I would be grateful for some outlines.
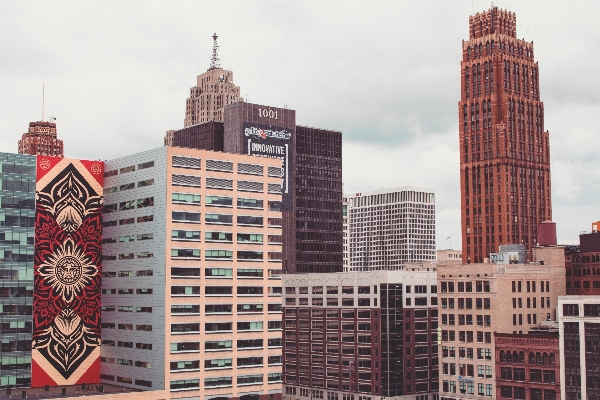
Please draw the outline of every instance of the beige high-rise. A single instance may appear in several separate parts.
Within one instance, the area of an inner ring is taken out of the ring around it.
[[[210,121],[223,121],[223,109],[227,105],[240,100],[240,88],[233,83],[233,71],[222,69],[219,62],[217,40],[218,36],[214,33],[213,38],[214,42],[211,60],[211,64],[207,72],[197,76],[197,85],[190,89],[190,96],[186,101],[186,114],[183,127],[187,127]]]

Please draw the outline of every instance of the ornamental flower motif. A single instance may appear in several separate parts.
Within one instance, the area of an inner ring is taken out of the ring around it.
[[[72,239],[67,238],[63,245],[56,248],[55,252],[47,257],[43,264],[38,267],[38,272],[43,278],[52,288],[54,292],[61,296],[66,303],[71,303],[75,297],[81,295],[85,287],[91,284],[92,278],[98,274],[98,267],[89,263],[89,258],[84,254],[82,250],[76,247]]]
[[[101,172],[101,168],[99,164],[98,163],[94,163],[91,167],[90,169],[91,169],[92,174],[96,175],[100,173]]]
[[[45,158],[40,161],[40,168],[44,170],[48,170],[49,169],[51,165],[50,166],[50,161],[47,159]]]

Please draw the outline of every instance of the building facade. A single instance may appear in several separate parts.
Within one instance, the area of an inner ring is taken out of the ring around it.
[[[348,247],[349,271],[387,270],[398,270],[408,262],[431,261],[436,260],[435,201],[434,190],[409,187],[396,188],[348,195]]]
[[[216,32],[213,36],[213,49],[210,66],[207,71],[197,77],[197,84],[190,89],[190,96],[186,101],[186,113],[184,123],[184,128],[210,121],[223,121],[224,117],[224,107],[241,99],[240,94],[240,88],[233,83],[233,73],[232,71],[221,68],[218,53],[217,37]]]
[[[284,293],[284,351],[284,397],[288,399],[316,399],[341,400],[386,398],[419,399],[436,399],[438,390],[437,317],[437,303],[435,267],[429,265],[423,268],[414,267],[409,270],[285,275],[283,279]]]
[[[102,202],[103,162],[67,159],[61,157],[31,156],[1,153],[2,168],[0,248],[0,270],[2,293],[0,300],[0,309],[2,344],[2,370],[0,385],[6,387],[32,387],[68,385],[84,382],[95,383],[99,382],[100,342],[100,286],[102,243]]]
[[[296,130],[295,169],[295,213],[296,239],[295,272],[301,273],[343,272],[343,249],[342,158],[342,132],[298,126]]]
[[[516,14],[493,7],[487,11],[469,17],[469,40],[462,43],[461,80],[461,98],[458,105],[461,188],[462,249],[463,262],[480,263],[501,244],[520,243],[529,251],[537,244],[537,228],[539,223],[552,218],[549,135],[544,129],[544,107],[540,99],[538,63],[534,59],[533,44],[516,38]]]
[[[463,251],[459,250],[445,249],[447,250],[437,250],[437,261],[440,263],[462,263],[462,252]]]
[[[495,373],[496,399],[554,400],[560,397],[560,373],[559,338],[557,329],[551,330],[533,330],[526,334],[512,334],[494,333],[495,349]]]
[[[561,296],[558,301],[559,317],[558,316],[560,335],[560,379],[561,399],[569,400],[588,399],[594,399],[600,397],[600,360],[598,356],[600,352],[600,296],[591,296]]]
[[[161,148],[109,161],[106,168],[104,222],[103,338],[101,372],[101,381],[138,389],[166,391],[171,398],[230,398],[271,400],[281,394],[281,281],[282,255],[281,176],[271,174],[272,169],[281,170],[281,160],[174,147]]]
[[[565,250],[565,256],[567,283],[566,281],[567,295],[600,295],[600,234],[593,226],[592,233],[580,233],[580,246],[568,246]]]
[[[557,298],[565,293],[564,247],[534,248],[534,263],[524,264],[475,264],[449,265],[437,264],[441,336],[440,385],[442,399],[471,399],[496,398],[496,366],[497,362],[494,350],[494,333],[506,333],[521,334],[532,329],[544,321],[556,320]]]
[[[165,146],[172,146],[196,149],[218,151],[223,151],[223,145],[224,123],[216,121],[209,121],[178,130],[169,131],[165,140]]]
[[[23,134],[18,143],[18,154],[40,155],[55,157],[64,157],[63,141],[57,138],[56,122],[38,121],[36,122],[30,122],[28,132]]]

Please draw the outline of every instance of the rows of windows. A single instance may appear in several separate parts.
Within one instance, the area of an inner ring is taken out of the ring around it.
[[[201,351],[201,346],[200,342],[194,341],[186,341],[182,342],[175,342],[170,344],[170,353],[197,353]],[[233,350],[234,341],[230,340],[209,340],[204,342],[204,351],[208,352],[217,351],[226,351]],[[262,339],[239,339],[235,342],[237,350],[250,350],[259,349],[264,347],[264,340]],[[267,348],[278,348],[282,347],[282,342],[281,338],[269,338],[267,341]]]
[[[458,314],[456,319],[456,314],[441,314],[441,325],[474,325],[474,321],[477,326],[491,326],[491,315],[483,315],[479,314],[475,315],[471,314]]]
[[[180,372],[200,370],[200,360],[188,360],[184,361],[170,361],[170,372]],[[204,359],[204,370],[225,369],[232,369],[234,365],[233,358],[217,358],[215,359]],[[264,357],[260,356],[259,357],[253,356],[255,357],[238,357],[235,361],[236,368],[258,367],[264,365]],[[267,356],[267,365],[280,365],[282,361],[282,356],[278,355],[273,356]]]
[[[131,172],[136,171],[136,164],[129,166],[104,172],[104,176],[105,178]],[[149,168],[154,167],[154,161],[150,161],[146,162],[137,164],[137,170],[141,170]]]
[[[459,347],[458,354],[459,358],[475,359],[474,358],[475,353],[478,360],[492,360],[492,348],[481,348],[463,347]],[[457,353],[456,352],[456,347],[450,346],[442,346],[442,356],[445,357],[455,358]]]
[[[134,182],[132,183],[124,184],[111,187],[104,188],[103,192],[106,194],[115,193],[119,191],[123,191],[132,189],[136,188],[136,183]],[[146,180],[138,181],[137,183],[137,188],[150,186],[154,185],[154,179],[147,179]]]
[[[459,381],[459,393],[464,394],[475,394],[475,382],[470,382],[466,379],[464,379]],[[477,383],[477,395],[490,397],[493,396],[493,384]],[[448,380],[443,380],[442,385],[442,391],[449,393],[457,393],[457,388],[456,381]]]
[[[458,331],[458,342],[465,342],[492,343],[492,332],[474,331]],[[442,341],[447,342],[453,342],[457,341],[456,331],[452,330],[441,330]]]
[[[153,220],[153,215],[146,215],[142,216],[132,217],[114,220],[106,220],[102,222],[102,227],[110,227],[120,225],[125,225],[137,223],[152,222]]]
[[[196,248],[184,248],[182,249],[171,249],[171,259],[201,259],[201,250]],[[231,250],[207,249],[204,251],[205,255],[205,260],[209,260],[232,261],[234,252]],[[239,261],[260,261],[264,260],[264,252],[260,251],[240,250],[236,250],[236,259]],[[270,261],[280,262],[282,258],[282,252],[267,252],[267,260]],[[120,256],[119,259],[123,259]]]
[[[188,379],[186,380],[174,380],[170,381],[170,387],[171,391],[188,390],[200,389],[200,379]],[[230,376],[220,376],[218,377],[214,377],[204,378],[204,388],[233,387],[233,378]],[[264,374],[252,374],[250,375],[238,375],[236,378],[236,386],[256,385],[263,384],[264,378]],[[267,379],[268,383],[275,383],[282,382],[282,378],[280,373],[267,373]]]
[[[459,309],[473,309],[473,298],[442,298],[441,301],[442,309],[455,309],[455,305]],[[479,310],[484,309],[491,309],[491,298],[475,298],[475,309]]]
[[[187,286],[171,286],[171,296],[200,296],[200,286],[192,285]],[[204,296],[233,296],[233,286],[218,285],[220,286],[204,286]],[[262,297],[265,290],[265,286],[237,286],[235,289],[237,296],[257,296]],[[278,296],[281,295],[281,286],[269,286],[267,288],[269,296],[274,295]],[[133,289],[118,289],[118,294],[133,294]],[[108,291],[113,289],[102,289]],[[111,295],[115,293],[107,293]]]
[[[443,293],[468,292],[473,292],[473,282],[441,282],[440,285],[442,294]],[[475,292],[490,292],[491,286],[490,281],[475,281]]]

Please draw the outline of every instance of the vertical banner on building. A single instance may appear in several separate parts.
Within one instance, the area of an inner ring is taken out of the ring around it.
[[[33,309],[32,364],[31,387],[37,387],[99,382],[101,281],[103,174],[104,164],[99,161],[89,161],[37,156]]]
[[[282,211],[293,211],[294,201],[294,181],[293,166],[294,144],[291,130],[283,128],[246,122],[243,125],[243,154],[273,158],[277,158],[283,161],[281,173],[282,181]]]

